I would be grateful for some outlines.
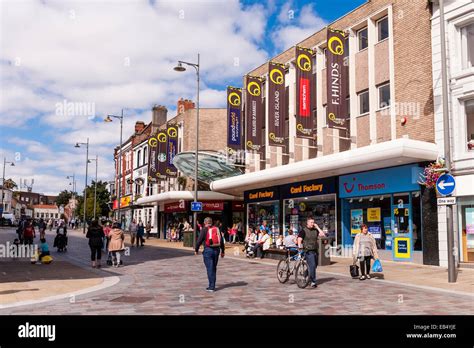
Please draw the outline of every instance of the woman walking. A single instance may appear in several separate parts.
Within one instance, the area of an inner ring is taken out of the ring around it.
[[[361,233],[357,234],[354,240],[353,257],[353,261],[354,265],[359,259],[361,272],[360,280],[370,279],[371,260],[372,258],[377,259],[379,258],[375,239],[372,234],[368,232],[368,227],[364,223],[361,227]]]
[[[119,267],[120,263],[121,251],[125,250],[124,238],[124,234],[120,227],[119,223],[115,222],[111,231],[109,235],[109,244],[108,249],[112,254],[112,267]]]
[[[93,268],[101,268],[101,254],[103,246],[103,239],[105,236],[103,229],[99,224],[98,220],[94,219],[88,229],[86,236],[89,240],[89,246],[91,250],[91,259]]]

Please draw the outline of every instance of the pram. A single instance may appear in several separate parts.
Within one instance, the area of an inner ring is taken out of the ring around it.
[[[66,236],[63,234],[58,233],[55,238],[54,241],[53,247],[56,247],[58,252],[67,251],[67,236]]]

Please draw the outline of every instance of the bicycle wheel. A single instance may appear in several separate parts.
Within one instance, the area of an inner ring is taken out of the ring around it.
[[[280,283],[284,283],[288,281],[289,277],[289,264],[287,259],[282,259],[284,260],[280,260],[277,266],[277,277]]]
[[[306,261],[301,261],[298,265],[296,269],[295,280],[299,288],[306,288],[309,284],[310,280],[309,275],[308,265],[307,265]]]

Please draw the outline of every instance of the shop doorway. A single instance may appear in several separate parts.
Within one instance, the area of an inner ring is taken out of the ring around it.
[[[392,228],[391,228],[393,235],[393,260],[410,261],[412,258],[413,242],[412,233],[413,229],[412,220],[412,198],[410,193],[399,193],[393,195],[392,204]]]

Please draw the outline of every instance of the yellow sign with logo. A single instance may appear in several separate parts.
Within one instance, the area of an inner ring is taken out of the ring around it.
[[[131,197],[132,196],[128,196],[126,197],[122,197],[121,200],[121,207],[125,207],[129,205],[130,205]]]
[[[253,96],[260,96],[261,92],[260,86],[257,82],[253,81],[247,85],[247,91]]]
[[[367,221],[370,222],[380,222],[381,220],[381,208],[368,208],[367,211]]]
[[[239,94],[235,92],[231,92],[228,97],[229,104],[231,104],[233,106],[240,106],[241,101],[240,96]]]
[[[411,239],[407,237],[399,237],[394,239],[394,250],[395,258],[402,259],[410,259],[411,257]]]

